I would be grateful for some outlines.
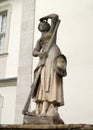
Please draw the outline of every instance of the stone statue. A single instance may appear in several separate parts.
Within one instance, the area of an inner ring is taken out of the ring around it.
[[[58,113],[58,107],[63,105],[64,104],[63,93],[63,77],[66,76],[66,68],[67,62],[66,58],[61,52],[56,43],[57,34],[57,30],[60,22],[59,17],[57,14],[50,14],[50,15],[40,18],[40,22],[38,26],[39,31],[41,32],[41,36],[39,40],[37,42],[35,47],[33,51],[33,56],[35,57],[39,57],[39,62],[35,70],[34,71],[34,79],[33,83],[31,87],[31,91],[24,109],[23,112],[23,114],[31,115],[32,114],[28,112],[28,109],[31,97],[32,97],[36,104],[36,109],[34,112],[35,115],[46,116],[52,116]],[[51,26],[48,22],[49,18],[51,21]]]

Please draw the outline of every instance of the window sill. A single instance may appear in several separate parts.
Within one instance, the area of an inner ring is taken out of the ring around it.
[[[8,55],[8,53],[0,53],[0,58],[3,57],[9,56]]]

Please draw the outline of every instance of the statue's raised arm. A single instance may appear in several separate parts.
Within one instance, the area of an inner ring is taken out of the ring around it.
[[[48,19],[51,19],[51,23],[50,30],[48,31],[53,32],[57,23],[59,19],[59,16],[56,14],[51,14],[41,18],[40,19],[41,22],[46,21],[48,22]]]

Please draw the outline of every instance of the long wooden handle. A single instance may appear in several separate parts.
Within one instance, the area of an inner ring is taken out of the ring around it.
[[[26,102],[24,107],[22,111],[22,115],[23,113],[25,116],[26,112],[28,112],[29,106],[31,99],[31,89],[30,92]]]
[[[55,27],[54,31],[50,40],[49,45],[47,49],[47,51],[48,53],[53,43],[53,41],[55,37],[55,35],[56,33],[61,20],[58,20],[58,21]]]
[[[35,89],[35,87],[39,78],[42,68],[42,65],[39,69],[39,71],[37,75],[36,74],[36,78],[33,84],[33,86],[32,86],[28,97],[24,107],[22,113],[23,114],[25,115],[27,111],[28,112],[29,107],[31,100],[31,98]]]

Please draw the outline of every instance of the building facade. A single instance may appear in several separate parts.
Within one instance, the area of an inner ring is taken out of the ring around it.
[[[30,88],[31,82],[32,60],[32,56],[31,52],[33,44],[33,38],[34,18],[34,13],[35,1],[33,0],[27,0],[29,1],[23,0],[1,0],[0,3],[0,124],[7,124],[22,123],[22,118],[23,118],[22,114],[22,110],[25,103]]]

